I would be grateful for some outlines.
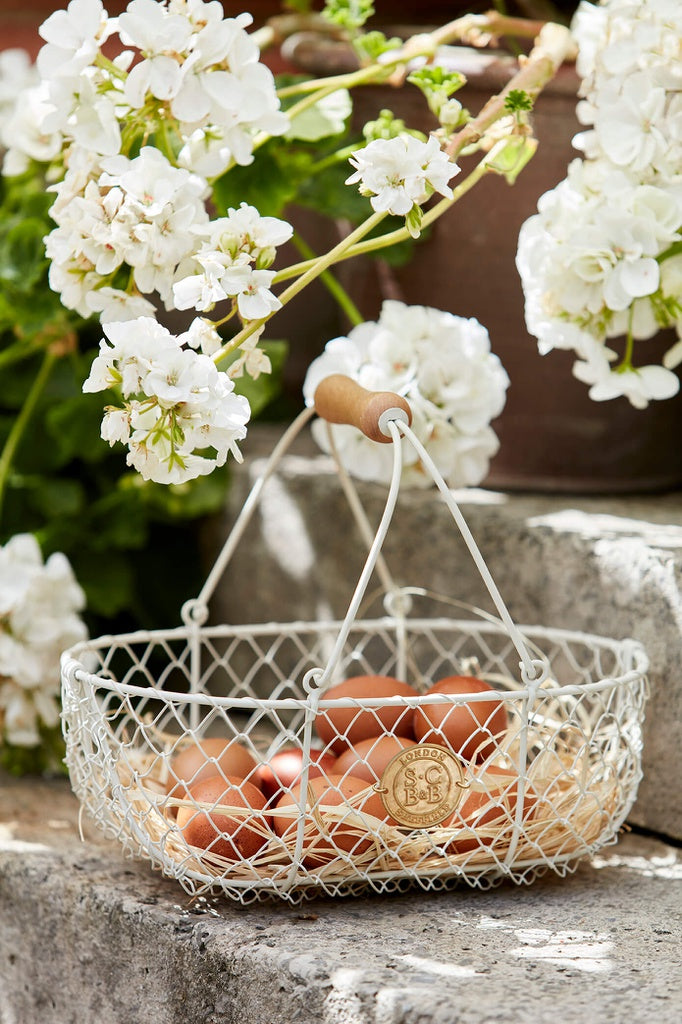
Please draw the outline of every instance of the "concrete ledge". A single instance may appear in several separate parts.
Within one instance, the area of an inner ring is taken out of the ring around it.
[[[645,731],[644,780],[630,821],[659,833],[682,839],[682,788],[672,782],[679,778],[679,751],[682,747],[682,674],[680,668],[682,629],[682,492],[653,496],[588,498],[472,490],[457,493],[461,509],[515,622],[573,629],[616,638],[631,636],[641,641],[649,653],[651,691]],[[214,599],[213,620],[240,623],[307,619],[344,614],[362,568],[367,548],[359,537],[330,460],[302,436],[264,490],[262,503]],[[494,610],[472,560],[448,512],[435,491],[403,491],[383,552],[397,583],[423,586],[488,610]],[[211,543],[214,550],[241,507],[279,433],[269,428],[253,427],[247,461],[236,474],[226,521],[217,527]],[[386,492],[375,485],[364,485],[358,488],[371,522],[378,523]]]
[[[529,888],[504,885],[484,893],[465,888],[441,894],[314,901],[297,908],[273,902],[243,908],[220,897],[190,901],[177,884],[153,873],[145,863],[124,860],[118,847],[96,836],[85,821],[85,843],[78,836],[78,807],[66,783],[0,779],[0,1024],[367,1024],[567,1024],[583,1021],[677,1024],[682,986],[678,956],[682,935],[682,863],[679,851],[657,840],[630,835],[564,880],[546,876]]]

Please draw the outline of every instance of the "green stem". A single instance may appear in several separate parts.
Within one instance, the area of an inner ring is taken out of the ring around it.
[[[488,171],[487,159],[484,158],[470,174],[454,189],[452,198],[443,199],[423,215],[422,228],[427,227],[434,222],[456,202],[464,196]],[[367,254],[407,240],[411,238],[408,228],[400,228],[382,235],[356,243],[335,261],[340,262],[358,255]],[[316,264],[317,260],[308,260],[283,269],[275,274],[274,282],[285,281],[306,272]]]
[[[38,346],[32,344],[24,339],[18,339],[12,343],[4,350],[0,354],[0,369],[18,362],[35,354]]]
[[[364,318],[351,298],[335,276],[328,269],[320,275],[320,279],[352,325],[357,325],[363,322]],[[292,239],[293,244],[305,258],[312,261],[316,258],[314,252],[300,236],[296,231]]]
[[[94,62],[97,66],[109,72],[112,76],[121,80],[125,80],[128,76],[127,72],[118,67],[115,63],[100,52],[98,52]]]
[[[316,103],[320,93],[333,92],[343,88],[350,89],[357,85],[367,83],[379,74],[385,78],[387,74],[387,68],[392,69],[393,63],[388,61],[386,65],[373,64],[366,67],[336,75],[318,79],[310,79],[277,90],[277,94],[280,99],[299,95],[314,94]],[[289,114],[297,107],[291,107],[285,112]]]
[[[176,164],[177,155],[171,140],[168,123],[165,119],[160,117],[158,121],[158,138],[161,144],[158,148],[162,151],[172,165]]]
[[[670,258],[682,254],[682,240],[673,243],[665,250],[656,257],[657,262],[661,263]]]
[[[385,79],[390,72],[392,65],[374,65],[349,73],[320,80],[325,84],[317,86],[314,91],[289,108],[285,112],[291,121],[299,114],[317,103],[321,100],[342,88],[350,89],[354,87],[372,82],[378,79]]]
[[[626,347],[621,361],[615,369],[615,372],[625,372],[633,368],[632,359],[634,348],[633,322],[634,312],[634,308],[631,306],[629,313],[628,324],[628,330],[626,340]]]
[[[311,261],[312,265],[292,284],[278,297],[282,306],[286,305],[290,301],[312,281],[318,277],[331,266],[343,258],[343,254],[377,226],[387,215],[382,212],[375,212],[344,239],[323,256]],[[236,349],[275,315],[276,311],[261,319],[250,322],[236,336],[212,356],[216,364]]]
[[[361,142],[356,142],[338,150],[335,152],[311,165],[309,169],[309,174],[312,175],[319,173],[329,167],[345,161],[355,152],[364,147],[365,143]]]
[[[57,357],[55,353],[48,349],[45,353],[43,361],[20,411],[11,428],[0,457],[0,518],[1,520],[5,493],[12,464],[18,447],[49,377]]]

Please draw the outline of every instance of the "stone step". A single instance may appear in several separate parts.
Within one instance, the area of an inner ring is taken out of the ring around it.
[[[66,783],[0,778],[0,1021],[4,1024],[346,1024],[550,1024],[583,1021],[677,1024],[682,987],[679,959],[682,915],[681,851],[656,839],[629,834],[563,880],[548,874],[529,887],[505,885],[486,891],[462,888],[442,893],[318,900],[293,907],[283,903],[241,905],[213,896],[190,901],[178,884],[153,873],[146,863],[124,860],[119,848],[81,822],[86,841],[80,842],[78,806]]]
[[[644,776],[630,822],[668,836],[682,838],[682,788],[673,781],[679,779],[678,751],[682,748],[682,675],[679,670],[682,624],[682,492],[651,496],[577,497],[471,489],[456,493],[461,510],[515,622],[576,630],[614,638],[634,637],[644,645],[649,657],[651,695],[647,706],[644,746]],[[303,435],[281,462],[263,492],[261,503],[212,602],[212,619],[217,622],[239,623],[308,620],[344,615],[367,553],[339,485],[333,463]],[[491,612],[495,609],[447,509],[434,490],[403,491],[383,550],[388,566],[398,584],[420,586]],[[207,547],[214,555],[280,434],[276,428],[254,425],[249,434],[248,459],[236,472],[225,519],[214,525]],[[357,488],[372,525],[378,523],[387,491],[368,483]]]

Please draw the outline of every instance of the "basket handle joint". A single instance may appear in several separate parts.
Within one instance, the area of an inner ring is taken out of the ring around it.
[[[201,626],[205,624],[209,615],[209,610],[207,604],[198,598],[193,598],[186,601],[183,605],[181,611],[182,622],[188,627],[193,626]]]
[[[528,688],[536,689],[543,684],[548,677],[550,672],[550,666],[547,660],[539,658],[540,659],[529,659],[528,665],[523,661],[519,662],[521,677],[523,682]]]

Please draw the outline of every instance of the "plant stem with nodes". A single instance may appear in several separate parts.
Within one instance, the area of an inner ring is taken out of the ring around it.
[[[373,230],[388,215],[383,212],[375,212],[345,238],[324,255],[313,261],[306,271],[278,297],[281,305],[285,305],[309,284],[340,259],[343,253]],[[276,311],[263,318],[250,322],[232,339],[212,356],[217,365],[226,356],[237,349],[241,344],[257,331],[276,314]]]
[[[327,269],[320,276],[320,280],[325,286],[352,325],[357,325],[363,322],[364,318],[351,298],[335,276]],[[296,231],[292,239],[293,244],[303,256],[307,258],[309,265],[313,265],[316,260],[315,255],[312,250]]]
[[[12,426],[0,456],[0,522],[2,517],[2,511],[6,489],[13,461],[18,447],[48,380],[59,354],[53,347],[46,349],[43,361],[20,411]]]
[[[484,15],[466,15],[431,33],[412,37],[386,65],[375,65],[329,79],[299,84],[314,91],[287,111],[291,117],[337,89],[371,81],[373,76],[386,79],[388,68],[392,84],[396,84],[406,76],[409,63],[416,56],[432,56],[440,45],[458,39],[480,44],[485,34],[485,44],[496,34],[517,34],[536,35],[536,41],[530,55],[522,60],[520,68],[500,94],[489,100],[480,113],[444,145],[445,152],[454,160],[463,150],[478,143],[489,128],[507,113],[505,102],[510,92],[521,89],[533,99],[553,77],[563,62],[574,54],[574,43],[568,28],[550,23],[528,23],[523,19],[511,19],[495,12]],[[278,298],[283,306],[335,263],[365,252],[371,252],[403,240],[410,236],[406,228],[374,238],[362,241],[386,215],[375,213],[324,256],[287,268],[276,275],[274,281],[283,281],[301,274]],[[489,168],[490,153],[457,189],[453,189],[453,197],[438,203],[423,216],[422,227],[431,224],[478,181]],[[213,356],[216,364],[255,333],[275,314],[248,324]]]

